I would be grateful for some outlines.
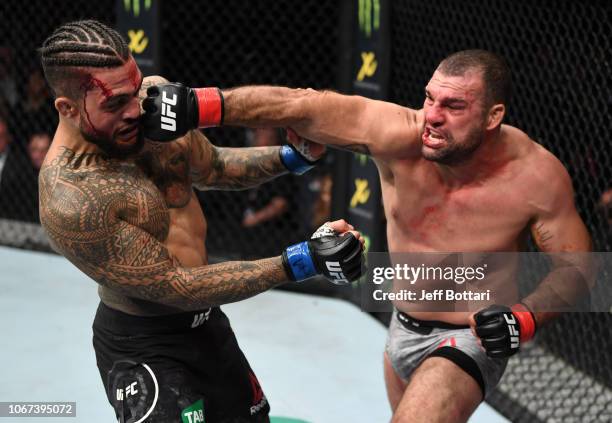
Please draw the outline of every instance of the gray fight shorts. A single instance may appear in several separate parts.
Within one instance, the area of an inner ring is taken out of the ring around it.
[[[506,367],[508,359],[496,359],[488,357],[471,332],[468,326],[458,326],[443,322],[421,321],[413,318],[404,313],[395,310],[392,315],[386,347],[386,352],[395,371],[402,379],[409,380],[412,373],[427,357],[443,357],[453,362],[475,379],[483,393],[483,399],[493,390],[500,380]]]

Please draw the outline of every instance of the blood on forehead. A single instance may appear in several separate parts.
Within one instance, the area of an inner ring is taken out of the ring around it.
[[[134,59],[130,59],[130,60],[127,65],[128,67],[128,76],[133,85],[135,90],[139,88],[140,87],[141,79],[141,74],[136,63],[135,63]]]
[[[82,90],[85,98],[89,92],[96,87],[100,89],[104,97],[107,99],[113,95],[112,89],[111,89],[103,82],[99,79],[94,77],[88,72],[83,72],[83,81],[80,86],[80,90]]]
[[[108,84],[97,78],[88,72],[84,72],[83,82],[80,87],[84,92],[85,96],[90,89],[99,88],[103,96],[107,99],[114,95],[113,90],[108,85]],[[130,58],[122,67],[124,72],[126,72],[126,78],[130,81],[135,91],[140,87],[141,79],[141,74],[134,59]]]
[[[98,135],[104,135],[99,129],[95,127],[91,120],[89,112],[86,103],[88,92],[95,88],[99,88],[106,101],[113,96],[113,90],[105,83],[101,80],[95,77],[90,73],[85,71],[83,74],[83,81],[80,88],[83,92],[83,108],[86,118],[86,120],[90,128]],[[131,56],[127,63],[123,65],[126,69],[128,79],[136,90],[140,87],[141,79],[141,74],[134,59]]]

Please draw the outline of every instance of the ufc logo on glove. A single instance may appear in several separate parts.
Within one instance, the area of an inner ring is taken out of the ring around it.
[[[520,344],[519,343],[519,337],[520,333],[517,329],[517,322],[513,315],[504,314],[504,319],[508,325],[508,329],[510,334],[510,339],[511,345],[509,346],[513,349],[518,349]]]
[[[177,95],[174,93],[171,99],[166,96],[166,91],[162,91],[161,118],[161,128],[168,131],[176,132],[176,112],[172,111],[171,106],[176,106],[177,102]]]
[[[326,261],[326,266],[329,271],[329,274],[331,278],[333,283],[338,284],[347,284],[350,282],[346,278],[342,271],[342,269],[339,262],[335,261],[334,262]]]

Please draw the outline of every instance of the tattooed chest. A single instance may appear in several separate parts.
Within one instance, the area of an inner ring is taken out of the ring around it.
[[[191,181],[189,169],[189,159],[188,152],[183,146],[178,143],[171,143],[176,145],[170,145],[150,146],[144,151],[136,162],[138,166],[148,179],[150,179],[161,193],[165,201],[168,208],[181,208],[186,207],[190,199],[192,191],[191,186]]]
[[[115,237],[120,235],[124,222],[147,232],[160,241],[164,241],[168,235],[170,223],[169,211],[158,190],[134,165],[124,165],[119,167],[112,166],[90,167],[82,171],[60,166],[49,166],[41,170],[40,198],[42,223],[52,239],[59,245],[72,246],[77,244],[82,247],[86,245],[110,242],[114,245],[119,241]]]
[[[160,196],[158,190],[151,181],[143,177],[138,179],[136,183],[137,189],[129,189],[124,191],[125,201],[125,207],[119,210],[119,217],[131,224],[140,228],[148,232],[160,241],[166,240],[169,231],[170,219],[168,208],[163,200]]]
[[[125,164],[119,169],[109,170],[88,176],[80,185],[81,189],[90,191],[90,196],[95,196],[96,210],[100,216],[112,221],[115,214],[118,218],[146,231],[160,241],[164,241],[169,233],[170,219],[168,208],[154,183],[142,173],[137,166]]]

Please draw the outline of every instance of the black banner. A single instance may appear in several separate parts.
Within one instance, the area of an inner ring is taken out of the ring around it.
[[[388,90],[390,38],[389,29],[389,2],[385,0],[356,0],[357,4],[354,13],[354,23],[352,81],[352,90],[354,94],[376,99],[386,99]],[[371,158],[362,154],[354,154],[349,166],[349,177],[350,185],[348,189],[348,220],[365,235],[368,251],[381,251],[384,247],[384,224],[382,208],[380,184],[377,169]]]
[[[125,37],[128,42],[130,50],[144,76],[159,74],[160,68],[160,48],[161,40],[159,26],[159,0],[116,0],[117,22],[117,28],[121,34]]]
[[[354,93],[360,95],[375,99],[386,99],[388,91],[389,71],[390,35],[389,30],[389,11],[390,5],[387,0],[357,0],[357,5],[354,29],[355,27],[354,48],[356,53],[353,57],[353,85]]]

